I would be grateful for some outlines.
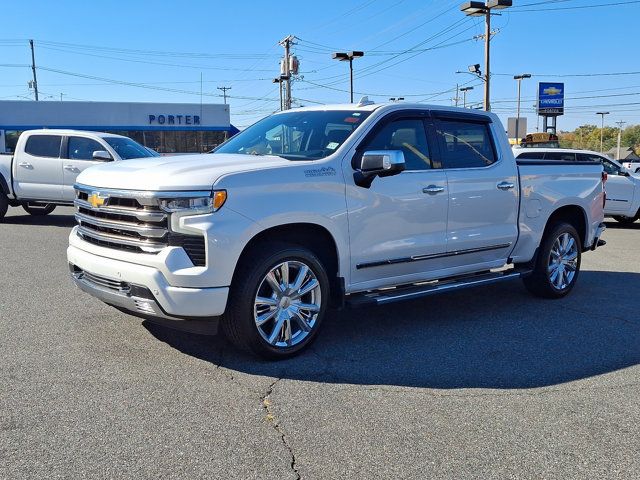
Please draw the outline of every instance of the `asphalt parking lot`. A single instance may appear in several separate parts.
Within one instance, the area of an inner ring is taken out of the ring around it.
[[[268,363],[237,353],[221,337],[179,332],[130,317],[76,290],[68,278],[65,251],[73,220],[71,208],[58,208],[50,217],[34,218],[12,208],[0,229],[0,478],[308,478],[577,478],[640,478],[640,222],[624,229],[610,222],[604,249],[584,255],[580,282],[571,296],[558,302],[534,299],[516,282],[379,308],[332,312],[311,352],[286,362]]]

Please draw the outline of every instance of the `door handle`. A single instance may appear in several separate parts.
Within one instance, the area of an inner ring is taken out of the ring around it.
[[[444,191],[444,187],[435,185],[430,185],[422,189],[423,193],[429,194],[433,195],[434,194],[440,193]]]
[[[499,189],[505,191],[509,190],[514,188],[516,186],[512,183],[508,182],[502,182],[497,185],[498,190]]]
[[[63,168],[68,171],[73,172],[79,172],[79,169],[72,165],[65,165]]]
[[[27,162],[20,162],[18,165],[25,168],[29,169],[33,169],[33,165]]]

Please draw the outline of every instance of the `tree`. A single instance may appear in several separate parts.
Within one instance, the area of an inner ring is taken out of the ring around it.
[[[600,142],[601,128],[595,125],[584,125],[577,128],[572,132],[561,132],[558,135],[561,148],[570,148],[600,151]],[[640,125],[633,125],[625,129],[622,134],[621,147],[624,148],[631,146],[635,149],[636,153],[640,152]],[[606,151],[617,146],[618,127],[605,127],[602,131],[603,141],[603,150]]]

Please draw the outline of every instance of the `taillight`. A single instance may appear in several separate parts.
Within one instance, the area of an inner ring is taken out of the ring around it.
[[[603,208],[605,208],[606,202],[606,192],[605,185],[608,179],[608,175],[606,171],[603,171],[601,176],[602,180],[603,194]]]
[[[602,182],[603,186],[605,185],[608,179],[608,175],[607,172],[603,171],[602,174]]]

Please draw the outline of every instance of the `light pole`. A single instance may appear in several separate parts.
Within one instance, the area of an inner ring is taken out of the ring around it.
[[[512,6],[512,0],[487,0],[486,3],[482,1],[468,1],[461,5],[460,10],[468,16],[485,16],[485,59],[484,74],[485,78],[484,107],[484,111],[490,111],[490,52],[491,30],[491,20],[492,10],[498,10],[507,8]]]
[[[604,123],[604,119],[605,115],[607,115],[611,112],[597,112],[596,114],[601,116],[601,124],[600,141],[601,145],[600,146],[600,150],[604,155],[603,146],[603,135]]]
[[[280,109],[281,112],[283,109],[283,89],[282,84],[283,80],[282,76],[278,77],[277,77],[272,80],[273,83],[278,83],[279,85]]]
[[[359,58],[364,56],[364,52],[360,51],[352,51],[348,52],[337,52],[332,54],[332,58],[341,61],[349,61],[350,77],[350,102],[353,103],[353,68],[352,63],[355,58]]]
[[[520,112],[521,90],[521,80],[531,78],[531,74],[522,74],[514,76],[514,78],[517,82],[517,113],[515,127],[516,132],[515,133],[516,139],[519,140],[519,128]]]
[[[616,160],[620,161],[621,153],[620,148],[621,150],[621,143],[622,127],[628,122],[622,121],[615,122],[618,126],[617,147],[617,156]]]
[[[469,86],[467,87],[463,87],[459,90],[463,93],[463,108],[466,108],[466,99],[467,91],[473,90],[474,88],[473,86]]]

